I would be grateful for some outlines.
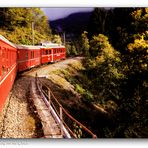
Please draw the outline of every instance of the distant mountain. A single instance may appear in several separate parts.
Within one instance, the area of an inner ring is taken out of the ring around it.
[[[63,31],[69,34],[73,34],[77,35],[82,33],[85,30],[87,30],[87,28],[89,20],[91,13],[92,12],[77,12],[79,13],[74,13],[64,18],[52,21],[50,21],[50,25],[53,31],[58,32],[63,32]]]

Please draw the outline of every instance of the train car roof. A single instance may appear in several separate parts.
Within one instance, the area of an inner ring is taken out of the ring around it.
[[[38,46],[28,45],[17,45],[15,46],[19,49],[29,49],[32,50],[30,49],[38,50],[42,47]]]
[[[62,47],[66,47],[60,44],[50,42],[48,43],[42,43],[41,48],[57,48],[60,47],[58,48]]]
[[[16,45],[11,42],[4,37],[5,36],[0,35],[0,40],[1,40],[5,42],[13,47],[17,48],[16,47]]]
[[[42,48],[65,48],[65,46],[61,45],[57,45],[59,44],[55,45],[52,45],[40,46]]]

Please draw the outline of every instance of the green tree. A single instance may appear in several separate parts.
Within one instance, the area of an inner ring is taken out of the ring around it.
[[[53,35],[52,43],[53,41],[53,43],[62,44],[62,41],[60,36],[58,35]]]
[[[81,36],[81,45],[82,53],[86,56],[90,55],[89,54],[89,41],[87,37],[88,32],[84,31]]]
[[[89,34],[89,38],[90,38],[94,35],[101,34],[105,34],[106,19],[108,14],[108,10],[107,10],[103,8],[95,8],[90,17],[88,29]]]
[[[120,82],[124,77],[124,76],[122,73],[121,68],[119,65],[121,64],[120,53],[115,50],[110,44],[107,37],[101,34],[97,35],[99,36],[94,36],[92,40],[90,42],[90,52],[92,57],[93,58],[88,60],[86,65],[88,72],[88,76],[91,80],[92,78],[92,85],[94,82],[95,86],[91,87],[98,92],[97,93],[99,99],[100,97],[102,101],[105,100],[111,99],[112,98],[117,103],[120,97],[120,94],[118,90],[119,90]],[[99,91],[99,95],[98,93]]]
[[[43,10],[42,12],[40,8],[1,8],[0,11],[2,15],[0,17],[0,31],[2,35],[3,35],[11,41],[18,44],[32,44],[32,22],[34,22],[35,44],[39,44],[42,41],[47,41],[51,40],[51,30],[48,21],[47,17],[44,15]]]

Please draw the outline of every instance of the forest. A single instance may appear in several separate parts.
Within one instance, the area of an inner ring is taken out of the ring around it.
[[[50,41],[54,42],[61,43],[61,39],[60,39],[59,35],[53,35],[48,20],[48,18],[40,8],[0,8],[0,34],[2,35],[12,42],[16,44],[22,44],[31,45],[33,44],[32,37],[33,31],[34,33],[34,43],[35,45],[39,45],[41,41],[42,42]]]
[[[75,46],[73,53],[85,55],[85,59],[83,63],[86,69],[81,71],[82,75],[81,79],[77,79],[77,87],[78,91],[82,94],[84,100],[90,103],[94,103],[100,105],[108,114],[110,123],[104,123],[105,125],[97,131],[99,136],[104,137],[148,137],[148,90],[147,92],[148,84],[148,73],[147,69],[148,59],[148,8],[113,8],[109,9],[99,8],[95,8],[91,15],[89,20],[88,29],[83,32],[80,37],[81,38],[79,51]]]
[[[148,114],[147,116],[148,108],[148,73],[147,69],[148,63],[148,8],[111,8],[107,9],[103,8],[95,8],[91,14],[87,25],[87,28],[77,35],[72,42],[67,42],[65,46],[67,50],[67,57],[72,56],[82,56],[86,58],[83,61],[83,65],[85,69],[79,71],[80,74],[73,83],[75,83],[76,90],[80,93],[84,102],[96,104],[104,110],[107,114],[107,121],[100,127],[97,125],[91,128],[100,136],[97,137],[104,137],[113,138],[117,137],[136,138],[148,138]],[[35,44],[38,44],[42,41],[50,41],[60,43],[62,39],[60,38],[59,34],[55,34],[50,27],[50,21],[39,8],[0,8],[0,34],[4,36],[9,40],[17,44],[25,44],[32,45],[32,27],[31,29],[32,22],[35,22]],[[94,117],[94,121],[100,122]]]

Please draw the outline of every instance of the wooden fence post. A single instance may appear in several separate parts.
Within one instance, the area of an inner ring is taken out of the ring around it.
[[[61,133],[62,136],[63,134],[63,130],[62,125],[63,117],[62,108],[60,104],[60,117],[61,123],[60,121],[61,125],[60,123]]]
[[[51,98],[50,94],[50,90],[48,90],[48,94],[49,104],[50,107],[51,103],[51,99],[50,96]]]

